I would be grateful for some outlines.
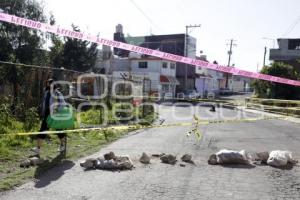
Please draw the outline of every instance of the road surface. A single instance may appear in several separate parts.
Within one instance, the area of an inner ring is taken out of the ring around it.
[[[282,149],[292,151],[295,158],[300,159],[300,124],[276,119],[273,120],[261,120],[249,123],[245,122],[218,124],[212,124],[200,127],[203,134],[201,141],[197,141],[193,136],[187,138],[185,134],[192,127],[153,128],[132,133],[107,146],[100,151],[89,157],[96,157],[106,152],[113,151],[117,154],[127,154],[132,158],[136,168],[130,171],[114,172],[97,170],[85,171],[79,166],[79,160],[74,163],[70,161],[47,172],[34,182],[28,183],[14,190],[0,194],[0,199],[4,200],[23,199],[21,200],[66,199],[82,200],[89,199],[93,200],[106,199],[116,200],[121,199],[201,199],[243,199],[248,200],[257,199],[261,200],[274,199],[300,199],[300,166],[285,170],[273,168],[269,166],[244,167],[238,166],[212,166],[207,164],[207,157],[221,148],[238,149],[245,149],[251,151],[262,151]],[[257,118],[257,114],[242,113],[234,110],[224,109],[221,113],[219,108],[216,113],[208,112],[209,107],[192,107],[194,111],[185,105],[160,105],[160,118],[166,119],[164,123],[171,123],[181,121],[190,121],[194,112],[204,118],[214,119],[221,118],[232,118],[238,115],[245,118]],[[152,159],[150,165],[142,165],[138,160],[143,151],[149,154],[172,153],[179,157],[186,153],[191,153],[196,165],[186,164],[185,168],[180,166],[180,162],[173,166],[161,163],[158,159]]]

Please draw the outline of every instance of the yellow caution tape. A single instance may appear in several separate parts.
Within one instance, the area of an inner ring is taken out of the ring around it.
[[[0,136],[14,135],[21,136],[36,135],[41,134],[52,135],[50,134],[71,133],[81,132],[94,131],[98,131],[119,130],[130,130],[137,129],[156,128],[171,127],[182,126],[203,125],[222,123],[226,123],[245,122],[252,122],[260,120],[279,119],[284,119],[287,117],[266,117],[262,118],[254,118],[242,119],[222,120],[199,120],[198,118],[194,118],[195,122],[184,122],[168,124],[154,125],[123,125],[119,126],[99,127],[87,128],[83,128],[68,130],[51,131],[37,132],[18,133],[8,134],[0,134]]]

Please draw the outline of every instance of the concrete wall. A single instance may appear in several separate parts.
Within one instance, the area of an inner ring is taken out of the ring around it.
[[[161,74],[167,76],[171,76],[175,77],[176,75],[176,63],[174,62],[162,61],[161,64]],[[167,68],[164,68],[162,67],[163,63],[167,63]],[[171,64],[175,65],[175,68],[173,69],[171,69]]]
[[[152,61],[145,59],[140,59],[136,60],[131,60],[131,70],[134,72],[146,73],[147,72],[158,72],[156,73],[160,72],[161,66],[161,61],[152,60]],[[139,62],[147,62],[148,64],[147,68],[139,68]]]
[[[270,54],[269,59],[271,60],[278,61],[282,61],[298,59],[300,58],[300,49],[289,49],[289,42],[293,40],[298,40],[296,39],[278,39],[278,43],[279,47],[278,49],[270,49]]]

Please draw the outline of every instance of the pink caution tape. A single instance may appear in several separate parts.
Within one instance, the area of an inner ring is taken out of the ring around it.
[[[187,64],[206,68],[222,72],[226,72],[232,74],[257,79],[286,84],[296,86],[300,86],[300,81],[294,80],[263,74],[248,71],[216,64],[212,64],[208,62],[204,61],[181,56],[150,49],[133,45],[112,40],[105,39],[92,35],[88,33],[81,32],[77,32],[62,28],[59,26],[53,26],[43,23],[18,17],[4,13],[0,13],[0,21],[2,21],[35,29],[45,32],[50,32],[62,36],[84,40],[88,41],[102,45],[105,45],[122,49],[139,53],[161,58],[164,59]]]

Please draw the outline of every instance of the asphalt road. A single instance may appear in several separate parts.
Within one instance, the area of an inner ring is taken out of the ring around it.
[[[0,194],[0,200],[20,199],[24,200],[45,199],[110,199],[114,200],[119,199],[223,199],[300,199],[300,166],[295,166],[291,169],[282,170],[266,166],[245,167],[237,166],[212,166],[207,164],[207,157],[221,148],[238,149],[245,149],[251,151],[262,151],[282,149],[291,151],[296,159],[300,159],[300,128],[299,124],[277,119],[275,120],[260,120],[253,122],[243,122],[219,124],[212,124],[201,127],[202,138],[199,142],[192,136],[186,137],[185,133],[192,127],[153,128],[132,133],[109,145],[90,157],[96,157],[111,150],[118,154],[127,154],[132,158],[136,168],[130,171],[114,172],[97,170],[85,171],[79,166],[79,161],[74,163],[70,161],[49,171],[34,182],[28,183],[12,191]],[[159,110],[161,118],[165,118],[165,123],[171,123],[181,121],[190,121],[194,112],[201,118],[217,119],[232,118],[239,116],[243,118],[258,118],[257,114],[244,113],[233,110],[225,109],[221,112],[218,108],[216,113],[210,113],[207,107],[199,107],[193,111],[190,107],[183,105],[172,106],[168,105],[162,105]],[[188,164],[184,167],[179,166],[180,162],[173,166],[161,163],[158,159],[152,159],[150,165],[142,165],[138,160],[143,151],[149,154],[172,153],[180,157],[186,153],[192,154],[196,165]]]

